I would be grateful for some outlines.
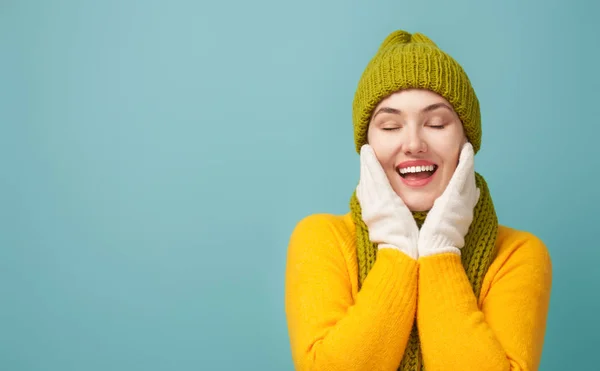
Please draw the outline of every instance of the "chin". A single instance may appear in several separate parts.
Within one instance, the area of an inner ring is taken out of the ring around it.
[[[411,212],[416,212],[429,211],[433,206],[434,202],[438,196],[437,190],[422,190],[418,191],[407,189],[402,189],[402,184],[393,184],[392,188],[393,188],[395,192],[402,200],[407,207]]]
[[[423,197],[418,197],[417,195],[413,195],[417,197],[404,197],[400,196],[406,205],[410,211],[429,211],[433,206],[433,200],[430,200],[428,196],[427,199],[423,199]]]
[[[413,212],[426,212],[430,210],[431,208],[431,206],[415,206],[407,205],[410,211]]]

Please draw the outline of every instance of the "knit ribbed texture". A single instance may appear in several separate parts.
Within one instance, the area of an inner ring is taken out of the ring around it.
[[[462,122],[467,136],[477,154],[481,144],[481,122],[479,102],[468,77],[461,66],[450,56],[441,50],[428,38],[424,35],[419,33],[412,35],[405,31],[395,31],[384,40],[375,56],[368,64],[359,81],[353,103],[353,121],[356,150],[359,154],[361,146],[366,143],[368,126],[374,109],[381,101],[393,93],[403,89],[414,88],[428,89],[441,95],[451,104]]]
[[[491,196],[484,178],[476,172],[476,183],[480,191],[480,198],[474,209],[473,221],[465,238],[465,245],[461,250],[461,260],[475,296],[479,297],[483,279],[496,254],[495,244],[497,236],[498,222]],[[356,227],[358,271],[359,279],[359,286],[364,282],[377,257],[377,245],[371,242],[369,238],[368,229],[362,220],[360,204],[354,192],[350,204],[352,217]],[[409,340],[402,363],[399,370],[424,370],[423,365],[417,329],[415,321]],[[422,225],[426,212],[412,213],[418,225]]]
[[[357,250],[358,260],[359,284],[363,282],[375,262],[377,250],[377,246],[370,241],[367,227],[362,218],[361,213],[361,207],[355,193],[354,193],[351,199],[350,206],[352,218],[356,226],[358,246],[364,246],[368,248],[360,248]],[[425,220],[427,212],[412,212],[414,218],[419,229]]]
[[[295,366],[297,370],[388,370],[399,364],[409,333],[400,329],[410,328],[416,315],[418,262],[395,249],[386,249],[380,253],[377,262],[364,282],[360,294],[351,299],[349,288],[344,285],[348,282],[348,271],[356,271],[356,265],[341,255],[347,252],[355,257],[354,234],[347,234],[347,228],[340,228],[339,219],[325,215],[314,215],[300,222],[291,237],[286,284],[287,298],[292,301],[287,304],[288,318],[292,340],[291,345],[302,353],[308,350],[318,356],[298,357]],[[347,262],[351,263],[350,267],[343,266]],[[355,284],[356,272],[352,280]]]
[[[318,214],[307,216],[295,228],[290,239],[286,264],[285,307],[294,370],[360,371],[394,370],[402,362],[416,314],[424,363],[428,370],[538,370],[543,346],[552,280],[552,268],[549,253],[542,241],[531,234],[502,226],[498,226],[497,255],[484,277],[478,301],[474,295],[460,257],[454,254],[438,254],[415,260],[395,249],[383,249],[378,252],[377,260],[359,290],[355,223],[351,213],[342,215]]]
[[[441,50],[425,35],[417,33],[413,35],[405,31],[396,31],[389,35],[381,45],[378,52],[368,65],[359,82],[353,105],[353,118],[355,145],[358,153],[366,142],[368,128],[373,110],[384,98],[402,89],[415,88],[427,89],[441,95],[451,104],[461,120],[467,137],[473,146],[475,153],[479,150],[481,143],[481,123],[478,99],[465,72],[455,60]],[[483,279],[494,257],[498,223],[492,200],[484,178],[476,172],[476,183],[481,192],[479,200],[475,208],[473,221],[465,238],[465,245],[461,251],[461,260],[475,295],[479,296]],[[359,286],[364,282],[377,257],[377,246],[370,241],[368,229],[362,219],[360,205],[355,191],[350,202],[352,217],[356,227]],[[424,370],[423,364],[416,322],[415,321],[399,370]],[[413,215],[420,228],[428,212],[414,212]]]

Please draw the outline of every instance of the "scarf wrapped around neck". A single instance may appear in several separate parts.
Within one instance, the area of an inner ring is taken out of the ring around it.
[[[480,191],[480,198],[474,209],[473,221],[465,238],[465,245],[461,250],[461,259],[475,296],[479,298],[483,279],[489,267],[496,255],[496,242],[498,226],[498,221],[487,184],[482,176],[476,172],[476,183]],[[368,230],[361,216],[361,207],[354,191],[350,203],[352,216],[356,229],[356,236],[359,290],[376,260],[378,246],[370,241]],[[398,370],[405,371],[424,370],[417,324],[415,320],[404,355]],[[427,212],[412,212],[419,229],[427,217]]]

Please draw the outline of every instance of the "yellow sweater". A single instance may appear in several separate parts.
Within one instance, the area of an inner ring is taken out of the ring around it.
[[[421,258],[417,261],[394,249],[381,249],[359,293],[354,225],[350,215],[315,214],[307,217],[298,223],[291,236],[287,260],[285,290],[285,306],[293,361],[297,370],[342,371],[362,370],[369,371],[398,369],[413,323],[417,320],[425,368],[429,371],[442,370],[462,371],[478,370],[538,370],[541,356],[551,289],[552,271],[550,256],[544,244],[532,234],[500,226],[497,240],[498,254],[484,278],[480,298],[475,297],[458,254],[445,254]]]

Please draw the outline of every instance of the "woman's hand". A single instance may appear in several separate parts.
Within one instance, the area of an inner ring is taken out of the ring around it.
[[[373,243],[378,243],[378,249],[391,248],[399,250],[414,259],[418,258],[417,244],[419,231],[412,214],[408,208],[392,188],[387,177],[372,148],[368,145],[361,146],[360,158],[361,166],[359,183],[356,190],[356,194],[362,209],[362,218],[368,228],[370,239]]]
[[[474,208],[478,201],[481,192],[476,186],[474,166],[474,153],[472,145],[467,142],[462,148],[458,165],[448,185],[442,195],[436,199],[432,208],[429,212],[419,234],[418,247],[419,257],[450,252],[460,255],[460,250],[464,245],[464,238],[467,233],[473,218]]]

